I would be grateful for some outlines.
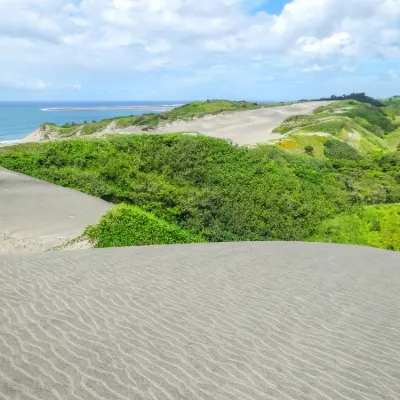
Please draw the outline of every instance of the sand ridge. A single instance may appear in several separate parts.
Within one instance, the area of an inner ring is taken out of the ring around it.
[[[70,253],[49,253],[26,257],[0,256],[0,397],[9,399],[108,400],[154,399],[187,400],[295,400],[308,399],[347,400],[398,399],[400,384],[398,361],[400,357],[400,255],[394,252],[351,246],[298,243],[219,243],[215,244],[160,246],[79,251]]]
[[[208,136],[225,139],[239,145],[255,145],[261,143],[268,143],[283,137],[281,134],[273,132],[274,128],[280,126],[287,117],[298,115],[307,115],[312,114],[315,109],[320,106],[331,104],[333,101],[315,101],[309,102],[297,103],[290,105],[270,107],[252,110],[228,112],[215,115],[208,115],[187,121],[176,121],[149,131],[144,131],[140,127],[136,126],[125,128],[117,128],[115,120],[102,130],[89,137],[98,137],[107,134],[157,134],[183,132],[188,133],[200,133]],[[40,127],[22,140],[22,142],[35,142],[43,139],[43,130]]]
[[[28,176],[7,170],[0,167],[0,253],[32,253],[45,251],[53,247],[61,245],[81,235],[87,226],[97,222],[113,205],[101,200],[70,189],[65,188],[32,178]]]
[[[280,126],[286,118],[296,115],[306,115],[311,114],[317,107],[330,104],[333,101],[317,101],[313,102],[298,103],[290,105],[273,107],[242,111],[230,112],[214,115],[209,115],[188,121],[178,121],[148,132],[156,134],[179,132],[196,132],[204,134],[208,136],[230,140],[239,145],[253,145],[261,143],[267,143],[282,137],[281,134],[273,132],[274,128]],[[138,127],[131,127],[124,129],[111,129],[115,133],[138,133]],[[106,128],[104,132],[110,130]]]

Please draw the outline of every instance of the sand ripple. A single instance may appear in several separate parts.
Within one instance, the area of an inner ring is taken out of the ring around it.
[[[76,400],[187,399],[251,400],[256,399],[372,399],[400,399],[400,257],[397,253],[361,247],[319,244],[281,243],[237,243],[227,244],[188,245],[78,251],[71,253],[49,253],[28,257],[0,256],[0,399],[72,399]]]

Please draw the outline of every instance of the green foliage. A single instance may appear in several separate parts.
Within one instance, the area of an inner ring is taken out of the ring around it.
[[[385,112],[389,115],[395,117],[400,117],[400,96],[393,96],[393,97],[386,99],[381,100],[382,103],[385,107]]]
[[[308,146],[305,146],[304,150],[306,154],[311,155],[313,155],[314,151],[314,147],[310,145],[306,145]]]
[[[173,135],[124,135],[101,139],[82,139],[17,146],[0,151],[0,165],[52,182],[86,192],[115,203],[125,203],[135,205],[169,222],[211,241],[262,240],[301,240],[309,236],[322,220],[345,208],[348,195],[330,172],[330,166],[313,158],[298,157],[269,146],[263,146],[253,149],[230,146],[226,141],[203,136]]]
[[[370,104],[376,107],[380,107],[383,105],[380,101],[366,95],[366,94],[362,92],[360,93],[352,93],[348,95],[343,95],[339,96],[333,95],[331,97],[327,98],[321,98],[317,100],[332,100],[336,101],[351,100],[355,100],[361,103],[365,103]]]
[[[333,103],[327,106],[318,107],[314,112],[314,114],[329,113],[340,113],[336,118],[341,117],[345,117],[349,118],[371,132],[380,136],[392,132],[396,127],[386,113],[383,107],[374,106],[368,103],[362,103],[352,100],[347,101],[342,101]]]
[[[325,155],[329,158],[339,159],[354,160],[358,160],[360,156],[357,150],[348,144],[338,140],[332,139],[327,141],[326,141],[324,145],[325,149]]]
[[[81,126],[81,131],[82,135],[91,135],[104,129],[109,125],[110,121],[108,120],[103,120],[103,121],[91,123],[86,123]]]
[[[0,149],[0,166],[87,193],[117,204],[124,203],[135,206],[172,225],[210,242],[258,240],[306,240],[317,232],[322,222],[331,219],[358,204],[375,204],[400,202],[400,152],[355,160],[324,160],[292,154],[268,145],[262,145],[255,148],[235,147],[223,140],[202,136],[170,134],[166,135],[121,135],[98,139],[73,139],[65,141],[23,144]],[[123,224],[128,224],[132,214],[121,207],[124,212]],[[121,237],[128,238],[120,225]]]
[[[328,133],[334,136],[339,136],[341,133],[346,124],[346,121],[341,118],[336,118],[338,119],[331,120],[327,120],[307,126],[307,127],[302,129],[303,132],[321,132]]]
[[[74,123],[69,124],[65,124],[61,127],[58,126],[52,123],[51,123],[46,122],[39,126],[42,129],[50,130],[50,131],[58,133],[60,137],[68,137],[72,136],[77,133],[78,130],[80,126]]]
[[[124,204],[120,204],[103,216],[98,224],[87,228],[85,233],[87,237],[96,242],[96,247],[100,248],[130,246],[134,246],[166,244],[201,243],[205,240],[200,237],[183,230],[176,226],[160,219],[149,213],[144,211],[137,207]]]
[[[392,204],[392,205],[360,207],[351,214],[340,215],[333,219],[325,222],[320,226],[319,232],[310,240],[317,241],[350,244],[355,244],[376,247],[391,250],[395,250],[400,251],[400,204]]]

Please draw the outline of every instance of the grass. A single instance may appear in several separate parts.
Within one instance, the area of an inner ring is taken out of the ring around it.
[[[82,136],[83,135],[91,135],[104,129],[109,125],[110,121],[106,120],[98,122],[84,124],[80,127]]]
[[[400,96],[394,96],[389,98],[381,100],[381,103],[385,106],[385,110],[387,114],[393,117],[400,117]]]
[[[312,115],[293,116],[286,119],[283,124],[275,129],[274,132],[285,134],[285,138],[281,140],[280,148],[288,148],[287,143],[289,140],[298,144],[287,150],[301,153],[305,141],[300,139],[301,135],[307,133],[320,132],[328,134],[333,136],[339,140],[352,146],[359,152],[363,154],[372,153],[378,151],[384,152],[396,150],[394,146],[398,144],[396,131],[397,127],[395,118],[388,114],[385,107],[374,106],[368,103],[362,103],[355,100],[345,100],[335,102],[325,106],[317,107]],[[315,157],[322,157],[328,153],[320,151],[320,142],[328,139],[317,139],[315,135],[308,145],[316,146]]]
[[[317,159],[311,153],[325,150],[324,141],[330,138],[318,138],[319,148],[308,148],[309,155],[295,155],[266,144],[255,148],[235,147],[223,140],[202,136],[192,136],[177,134],[161,135],[120,135],[99,139],[76,139],[24,144],[0,149],[0,166],[17,171],[60,185],[78,190],[114,203],[138,207],[155,218],[192,235],[210,242],[232,241],[283,240],[305,241],[317,233],[322,224],[359,206],[395,203],[400,203],[400,153],[377,154],[356,159],[343,158]],[[116,234],[119,238],[113,245],[120,243],[136,243],[143,227],[143,238],[148,238],[148,226],[131,222],[151,216],[140,214],[139,209],[122,206],[116,213],[97,230],[97,241],[106,236],[108,230],[114,232],[99,245],[109,246]],[[136,240],[130,237],[134,224],[138,230]],[[304,153],[311,144],[304,142],[299,149]],[[155,240],[164,242],[161,236],[155,236]],[[340,157],[340,152],[330,157]]]
[[[375,247],[384,249],[400,251],[400,204],[393,204],[389,205],[385,205],[361,207],[351,214],[344,214],[323,223],[319,231],[312,239],[312,241],[352,244]]]
[[[62,127],[59,126],[52,123],[44,122],[39,128],[48,130],[53,133],[56,133],[58,136],[63,137],[70,137],[75,135],[78,131],[78,126]]]
[[[137,207],[124,204],[120,204],[103,216],[98,224],[87,228],[85,234],[90,240],[95,242],[97,248],[150,245],[167,244],[201,243],[206,241],[202,238],[181,229],[177,226],[162,220],[147,212]]]

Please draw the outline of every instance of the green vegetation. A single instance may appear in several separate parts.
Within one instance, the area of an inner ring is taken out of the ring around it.
[[[318,232],[312,239],[314,241],[362,245],[400,251],[400,204],[391,204],[393,205],[375,206],[369,206],[361,207],[351,214],[340,215],[333,219],[323,223]]]
[[[335,159],[358,160],[360,156],[356,149],[351,146],[345,142],[337,140],[331,139],[324,143],[325,150],[325,154],[328,158]]]
[[[59,137],[69,137],[74,136],[77,132],[79,128],[78,129],[79,126],[75,124],[66,124],[61,127],[51,123],[46,122],[41,125],[40,125],[39,129],[41,129],[45,131],[47,135],[45,135],[45,139],[49,139],[49,135],[56,133]]]
[[[400,142],[400,133],[395,122],[380,103],[379,107],[373,105],[369,102],[361,102],[354,100],[343,100],[324,106],[318,107],[312,115],[304,115],[288,117],[281,126],[277,127],[274,131],[286,135],[278,141],[280,148],[298,153],[304,153],[304,136],[309,136],[307,145],[315,147],[317,150],[314,155],[320,157],[329,156],[330,152],[321,150],[321,146],[329,147],[332,143],[326,145],[325,141],[330,141],[334,138],[353,147],[357,151],[364,154],[379,151],[394,151]]]
[[[166,244],[200,243],[205,241],[201,237],[194,235],[158,218],[151,214],[144,211],[137,207],[124,204],[120,204],[103,216],[98,224],[87,228],[85,233],[88,238],[96,242],[96,247],[100,248],[130,246]]]
[[[317,99],[321,101],[324,100],[332,100],[336,101],[351,100],[355,100],[362,103],[367,103],[377,107],[381,107],[382,105],[381,101],[380,101],[368,96],[363,92],[359,93],[352,93],[348,95],[343,95],[339,96],[333,95],[331,97],[327,98],[323,98]]]
[[[400,117],[400,96],[394,96],[389,98],[381,100],[381,102],[384,106],[387,114],[393,117]]]
[[[98,246],[152,243],[170,243],[174,240],[202,241],[291,240],[304,241],[317,235],[323,223],[343,214],[351,213],[355,206],[400,203],[400,153],[380,154],[357,158],[348,156],[348,150],[330,145],[313,148],[313,153],[330,149],[332,160],[292,154],[269,145],[259,146],[255,148],[235,147],[223,140],[200,136],[170,134],[166,135],[129,135],[113,136],[102,139],[74,139],[63,141],[25,144],[0,149],[0,165],[53,183],[79,190],[117,204],[124,203],[135,208],[124,205],[109,214],[98,227],[88,231],[92,238],[98,239]]]

